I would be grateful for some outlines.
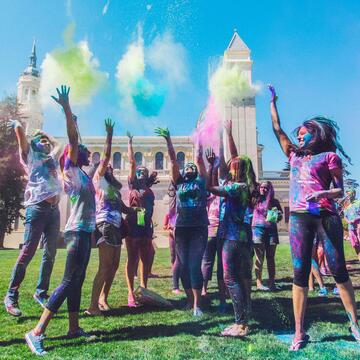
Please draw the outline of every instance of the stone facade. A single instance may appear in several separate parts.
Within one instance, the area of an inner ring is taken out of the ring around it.
[[[270,180],[274,184],[276,196],[280,201],[285,215],[279,226],[280,231],[287,231],[287,226],[289,213],[288,209],[288,190],[289,186],[288,171],[263,171],[262,156],[264,146],[258,143],[256,121],[256,103],[254,97],[244,99],[237,107],[227,103],[223,110],[226,119],[232,119],[234,139],[240,154],[247,154],[252,160],[259,181],[264,180]],[[163,219],[168,209],[168,200],[167,191],[169,184],[169,159],[164,139],[153,136],[139,136],[134,138],[133,145],[136,159],[138,163],[158,172],[160,183],[152,187],[155,194],[155,210],[153,220],[157,234],[161,236]],[[27,133],[36,128],[42,128],[43,122],[42,112],[38,96],[40,83],[40,75],[36,67],[36,53],[34,44],[29,66],[20,77],[18,83],[18,99],[27,117]],[[227,67],[237,66],[243,73],[251,84],[252,78],[252,61],[250,55],[250,50],[236,32],[235,32],[225,52],[222,60]],[[123,184],[122,194],[125,201],[127,200],[127,178],[129,170],[129,161],[127,155],[127,137],[113,137],[112,164],[115,170],[115,174]],[[190,137],[186,136],[172,136],[174,146],[181,168],[186,162],[194,160],[194,147]],[[102,153],[106,136],[98,136],[94,137],[86,136],[81,139],[92,153],[92,163],[98,162]],[[60,201],[61,215],[61,228],[64,228],[69,212],[69,202],[64,194]],[[19,234],[23,232],[23,227],[20,223],[17,230]],[[65,144],[68,139],[59,137],[59,141]],[[228,157],[228,147],[225,143],[226,156]]]

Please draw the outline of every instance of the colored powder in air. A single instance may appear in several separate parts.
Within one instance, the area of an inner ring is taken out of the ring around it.
[[[135,108],[137,112],[146,117],[149,117],[158,115],[164,103],[166,95],[166,91],[165,87],[154,83],[145,77],[145,62],[143,40],[140,34],[138,40],[130,45],[127,51],[120,60],[117,66],[117,72],[116,76],[118,81],[118,87],[122,100],[122,108],[129,109]]]
[[[220,132],[223,125],[221,116],[216,106],[214,98],[210,97],[206,108],[193,134],[193,139],[194,143],[199,143],[205,148],[212,147],[218,156],[220,140]]]
[[[92,98],[105,83],[108,76],[107,73],[99,71],[99,64],[98,59],[94,58],[87,41],[82,41],[76,44],[73,41],[73,37],[75,25],[71,23],[64,32],[64,40],[65,46],[61,49],[57,49],[50,53],[47,53],[42,65],[42,75],[40,92],[43,105],[53,104],[53,100],[49,96],[54,93],[55,88],[65,84],[71,87],[71,103],[79,105],[85,105],[91,102]]]
[[[217,68],[217,69],[211,77],[209,83],[210,91],[216,102],[224,104],[229,102],[233,105],[238,106],[242,104],[244,99],[253,97],[259,90],[261,86],[252,84],[243,71],[242,71],[235,65],[230,68],[223,64]]]

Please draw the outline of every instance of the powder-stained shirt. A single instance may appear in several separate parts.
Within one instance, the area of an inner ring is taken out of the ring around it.
[[[92,232],[95,228],[95,190],[92,181],[84,171],[72,163],[68,156],[65,161],[63,173],[63,182],[64,190],[69,197],[70,203],[70,215],[65,227],[65,232],[70,231],[79,231]]]
[[[356,224],[360,222],[360,200],[356,200],[345,208],[343,211],[345,220],[348,224],[349,231],[350,230],[355,230],[356,228]]]
[[[342,162],[339,156],[333,152],[325,152],[315,155],[299,156],[292,152],[289,157],[290,167],[290,188],[289,199],[290,211],[295,212],[309,212],[309,205],[313,208],[315,207],[320,211],[326,210],[332,213],[336,213],[336,209],[334,201],[331,199],[323,198],[316,202],[310,204],[306,201],[306,197],[317,191],[329,190],[332,180],[330,171],[336,169],[342,169]]]
[[[24,197],[24,206],[28,206],[33,205],[60,194],[62,190],[61,183],[58,177],[58,172],[59,164],[54,153],[46,155],[32,149],[32,146],[29,146],[29,150],[25,162],[22,156],[20,156],[22,166],[23,166],[28,177],[28,182],[26,186]]]
[[[149,228],[152,227],[152,218],[154,207],[155,196],[152,190],[147,186],[142,186],[141,182],[135,177],[134,179],[128,179],[129,192],[129,203],[130,207],[139,207],[145,209],[145,228]],[[127,215],[127,219],[129,223],[130,228],[137,225],[137,213],[131,213]]]
[[[225,192],[225,208],[224,217],[220,224],[219,232],[219,236],[224,239],[242,242],[246,242],[250,241],[247,227],[249,226],[244,220],[247,209],[249,205],[249,195],[248,186],[244,183],[229,182],[228,184],[219,187],[220,191]]]
[[[205,179],[199,176],[195,179],[189,181],[182,177],[178,181],[176,194],[177,198],[176,200],[177,216],[176,227],[182,227],[206,226],[209,224],[207,215],[206,204],[206,194]]]
[[[96,224],[100,224],[102,222],[106,222],[111,224],[120,229],[121,223],[121,212],[120,205],[121,195],[119,190],[107,182],[104,176],[100,176],[99,171],[100,165],[98,169],[95,173],[93,178],[93,182],[95,190],[96,206]]]
[[[220,197],[212,194],[208,197],[207,202],[208,218],[209,222],[208,231],[208,237],[216,237],[219,225],[220,207]]]
[[[259,201],[256,205],[253,212],[252,226],[271,227],[276,226],[276,223],[272,222],[266,221],[268,210],[266,202],[266,200],[262,201]],[[271,203],[271,208],[276,207],[278,211],[282,212],[282,210],[279,202],[277,199],[273,199]]]

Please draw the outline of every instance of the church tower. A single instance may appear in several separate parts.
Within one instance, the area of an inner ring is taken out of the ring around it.
[[[261,161],[261,153],[262,148],[258,149],[257,140],[256,118],[255,97],[242,99],[244,100],[235,106],[229,103],[225,105],[224,114],[225,112],[225,120],[229,120],[232,119],[234,140],[240,155],[248,155],[253,163],[254,170],[258,178],[262,176]],[[237,67],[243,74],[250,84],[252,81],[252,62],[250,55],[250,50],[235,30],[232,38],[227,48],[224,53],[223,62],[224,65],[229,68]],[[225,150],[226,158],[229,158],[228,147],[226,143]],[[260,151],[260,155],[259,157],[258,150]]]
[[[37,61],[36,50],[36,45],[34,40],[29,65],[24,71],[18,79],[17,88],[17,98],[20,108],[20,112],[24,118],[26,125],[26,134],[31,134],[36,129],[42,129],[43,125],[43,115],[41,105],[39,100],[40,76],[39,71],[36,66]]]

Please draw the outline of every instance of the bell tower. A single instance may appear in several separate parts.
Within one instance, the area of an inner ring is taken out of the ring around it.
[[[17,85],[17,98],[20,109],[20,112],[24,118],[26,125],[26,134],[30,134],[37,129],[42,129],[43,125],[43,117],[42,108],[39,100],[40,78],[40,74],[37,66],[36,45],[34,39],[29,64],[19,78]]]
[[[234,105],[229,103],[225,105],[224,113],[225,115],[225,120],[232,119],[234,140],[238,150],[239,155],[247,155],[251,160],[257,177],[261,176],[261,164],[259,164],[256,122],[256,116],[255,97],[248,98],[244,98],[239,104]],[[244,76],[250,85],[252,82],[252,66],[253,62],[250,56],[250,50],[235,30],[231,40],[227,48],[224,53],[223,64],[228,68],[236,67]],[[229,158],[228,147],[226,144],[225,149],[226,158]],[[260,151],[260,160],[261,158],[261,149]]]

